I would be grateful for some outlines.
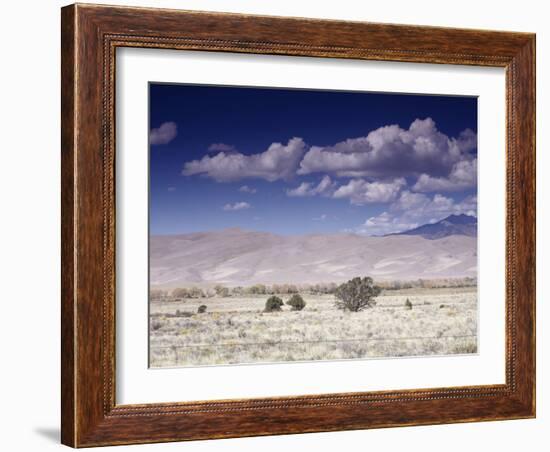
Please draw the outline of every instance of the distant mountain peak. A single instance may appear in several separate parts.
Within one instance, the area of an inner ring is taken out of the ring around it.
[[[452,224],[477,224],[477,218],[474,216],[463,214],[457,214],[459,215],[452,214],[440,221],[443,222],[448,222]]]
[[[453,214],[437,222],[425,224],[416,228],[398,233],[390,234],[388,235],[417,235],[430,240],[438,239],[453,235],[462,235],[472,237],[477,237],[477,219],[476,217],[464,214]]]

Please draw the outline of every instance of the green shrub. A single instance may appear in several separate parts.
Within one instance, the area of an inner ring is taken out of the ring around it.
[[[265,306],[264,312],[270,312],[281,311],[282,309],[283,303],[282,299],[276,296],[272,296],[267,299]]]
[[[373,299],[380,294],[381,290],[378,286],[375,286],[371,277],[356,277],[338,286],[335,292],[336,301],[335,304],[338,309],[347,310],[353,312],[358,312],[367,308],[373,307],[376,303]]]
[[[207,309],[207,306],[205,305],[200,305],[198,308],[197,313],[202,314],[200,313],[205,313]]]
[[[287,305],[291,306],[293,311],[301,311],[306,305],[306,303],[302,297],[298,294],[294,294],[286,303]]]

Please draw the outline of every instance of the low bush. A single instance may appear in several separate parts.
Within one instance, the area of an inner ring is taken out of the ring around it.
[[[281,311],[284,303],[283,303],[282,299],[276,296],[272,296],[267,299],[265,306],[264,312],[270,312]]]
[[[306,303],[302,297],[298,294],[294,294],[286,303],[287,305],[291,306],[293,311],[301,311],[306,305]]]

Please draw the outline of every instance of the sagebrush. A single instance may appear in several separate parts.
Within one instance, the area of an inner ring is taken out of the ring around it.
[[[335,292],[336,301],[335,304],[338,309],[354,312],[358,312],[368,308],[374,307],[376,303],[374,299],[376,297],[380,294],[381,290],[378,286],[374,285],[373,279],[370,277],[359,278],[361,277],[356,277],[338,286]]]

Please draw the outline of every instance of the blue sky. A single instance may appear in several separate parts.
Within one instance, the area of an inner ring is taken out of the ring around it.
[[[150,89],[150,225],[152,234],[171,234],[216,230],[232,227],[286,234],[354,232],[359,234],[380,235],[408,229],[458,213],[475,215],[477,208],[477,98],[468,97],[434,96],[355,92],[156,84],[151,83]]]

